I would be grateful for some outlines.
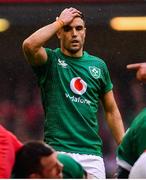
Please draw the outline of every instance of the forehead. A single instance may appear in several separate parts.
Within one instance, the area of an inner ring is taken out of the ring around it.
[[[83,20],[84,19],[79,18],[81,17],[75,17],[77,18],[72,19],[74,20],[68,25],[72,27],[81,26],[85,26],[85,24]]]
[[[55,152],[53,153],[52,154],[41,158],[41,164],[44,168],[45,167],[49,166],[51,169],[51,165],[52,166],[56,163],[57,159],[57,153]]]

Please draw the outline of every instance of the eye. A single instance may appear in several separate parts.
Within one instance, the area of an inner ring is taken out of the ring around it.
[[[78,26],[77,25],[76,30],[79,31],[83,30],[83,26]]]
[[[68,32],[71,31],[72,27],[68,26],[64,26],[64,28],[63,26],[64,32]]]

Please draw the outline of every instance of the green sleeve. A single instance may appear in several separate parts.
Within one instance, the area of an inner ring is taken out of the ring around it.
[[[102,73],[102,79],[101,88],[102,92],[101,90],[102,94],[100,95],[102,95],[108,92],[113,89],[113,84],[112,84],[110,76],[109,71],[107,67],[107,66],[104,61],[101,61],[101,68],[100,66]]]
[[[39,66],[32,66],[33,71],[35,74],[37,78],[38,84],[40,86],[45,82],[47,75],[49,72],[49,68],[50,70],[49,65],[50,67],[52,62],[53,56],[53,50],[48,48],[44,49],[46,50],[48,57],[48,58],[46,62],[46,63],[43,64]]]

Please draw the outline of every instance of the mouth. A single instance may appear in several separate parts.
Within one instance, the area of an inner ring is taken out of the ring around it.
[[[62,179],[63,177],[63,173],[61,173],[58,175],[58,179],[62,178],[60,179]]]
[[[74,43],[79,43],[79,41],[77,40],[72,40],[71,43],[76,44]]]
[[[79,41],[77,40],[72,40],[71,42],[71,46],[75,48],[79,46]]]

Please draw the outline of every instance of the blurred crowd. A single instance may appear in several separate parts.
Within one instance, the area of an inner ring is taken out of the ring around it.
[[[42,139],[43,135],[43,120],[44,114],[43,116],[43,111],[39,95],[38,90],[37,88],[36,88],[33,93],[33,97],[30,102],[26,103],[22,100],[20,101],[22,102],[9,100],[7,99],[0,102],[0,112],[1,124],[2,124],[8,129],[11,131],[24,142],[30,139]],[[23,94],[24,91],[20,91],[22,92],[17,94],[24,97],[23,98],[23,99],[27,98],[25,95],[25,93]]]

